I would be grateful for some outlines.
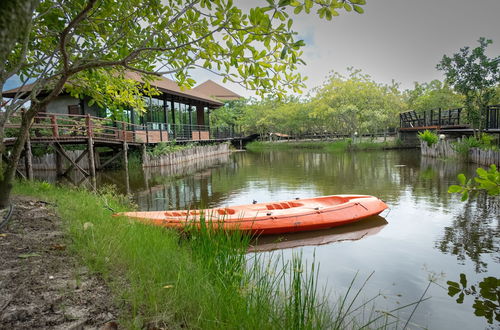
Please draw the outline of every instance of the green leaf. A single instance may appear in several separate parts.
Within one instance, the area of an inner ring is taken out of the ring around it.
[[[462,194],[461,201],[466,201],[468,199],[469,195],[468,191],[464,191]]]
[[[463,188],[461,187],[463,186],[455,185],[451,185],[448,189],[448,193],[457,193],[461,192]]]
[[[486,170],[482,168],[477,168],[476,171],[479,176],[483,178],[486,178],[488,174]]]
[[[451,281],[447,281],[448,287],[448,295],[451,297],[455,296],[457,293],[461,291],[461,290],[458,283]]]
[[[466,275],[462,273],[460,275],[460,283],[464,289],[465,288],[467,287],[467,282]]]
[[[461,175],[460,173],[457,177],[461,185],[465,185],[466,181],[466,179],[465,175],[461,173]]]
[[[353,8],[356,12],[360,14],[364,13],[364,12],[363,8],[357,5],[354,5],[353,3]]]

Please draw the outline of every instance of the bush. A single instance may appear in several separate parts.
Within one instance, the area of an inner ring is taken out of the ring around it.
[[[427,144],[429,147],[437,143],[439,139],[438,135],[431,131],[427,130],[423,131],[425,132],[418,132],[418,138],[422,141],[427,142]]]
[[[494,144],[496,139],[495,136],[489,134],[483,133],[480,138],[480,143],[479,148],[487,150],[498,150],[498,146]]]

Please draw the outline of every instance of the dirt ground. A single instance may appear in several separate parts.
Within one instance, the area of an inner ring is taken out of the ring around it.
[[[0,230],[0,329],[117,329],[116,317],[117,311],[112,302],[109,290],[104,284],[103,280],[81,267],[66,249],[66,244],[61,227],[61,221],[45,202],[34,199],[14,197],[15,208],[11,220],[7,226]]]

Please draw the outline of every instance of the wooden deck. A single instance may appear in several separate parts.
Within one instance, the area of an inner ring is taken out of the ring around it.
[[[89,177],[95,181],[96,170],[103,169],[116,159],[121,158],[126,172],[128,168],[128,147],[140,148],[144,158],[146,151],[146,146],[164,142],[173,141],[181,143],[193,142],[204,143],[224,142],[229,141],[234,143],[236,138],[241,140],[245,138],[235,137],[234,132],[220,129],[211,129],[204,125],[174,125],[159,123],[149,123],[142,125],[135,124],[87,115],[76,115],[43,113],[36,116],[30,129],[30,133],[24,150],[25,174],[18,171],[19,175],[30,179],[33,177],[31,144],[43,144],[50,145],[56,154],[57,175],[66,176],[73,169],[79,170],[85,177]],[[6,126],[6,137],[3,142],[9,147],[15,143],[21,124],[21,117],[14,115]],[[97,147],[105,147],[111,147],[114,151],[114,156],[102,164],[96,161]],[[80,145],[84,147],[84,151],[81,157],[73,160],[62,145]],[[88,163],[88,170],[84,170],[79,164],[86,154]],[[63,159],[69,164],[68,168],[63,168]]]
[[[221,132],[217,131],[218,136],[214,136],[215,132],[211,132],[209,127],[204,125],[172,125],[160,123],[148,123],[144,125],[135,124],[87,115],[47,114],[43,113],[36,116],[30,130],[30,138],[32,142],[50,143],[57,142],[65,144],[68,143],[86,143],[90,137],[96,142],[111,144],[117,144],[125,142],[132,145],[151,144],[175,140],[190,141],[211,140],[232,137],[225,132]],[[21,124],[21,117],[13,117],[6,126],[7,136],[11,135],[16,137],[16,130],[20,128]],[[13,139],[7,138],[5,141],[10,144]]]

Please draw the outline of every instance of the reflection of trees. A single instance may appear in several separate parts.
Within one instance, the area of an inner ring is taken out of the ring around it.
[[[448,294],[451,298],[457,296],[456,302],[459,304],[463,303],[466,296],[470,296],[474,297],[474,302],[472,306],[474,310],[474,314],[479,317],[483,317],[491,324],[493,324],[493,318],[496,322],[500,322],[500,278],[492,277],[487,277],[477,284],[468,286],[467,278],[465,274],[461,273],[459,282],[449,281],[447,282],[448,288]]]
[[[447,192],[450,185],[457,183],[457,174],[462,173],[473,174],[475,167],[467,163],[455,160],[445,160],[428,157],[420,157],[418,150],[407,156],[405,163],[407,166],[400,168],[401,185],[406,186],[407,190],[411,191],[413,199],[417,202],[423,199],[427,202],[435,206],[447,208],[456,198]],[[413,162],[407,160],[413,158]]]
[[[496,262],[500,262],[500,237],[500,199],[494,197],[490,197],[484,194],[479,194],[475,201],[468,201],[462,214],[457,217],[449,227],[445,227],[443,238],[436,242],[436,247],[443,252],[456,255],[459,260],[465,260],[468,258],[475,263],[476,272],[482,272],[487,270],[487,263],[482,260],[482,253],[491,254]]]

